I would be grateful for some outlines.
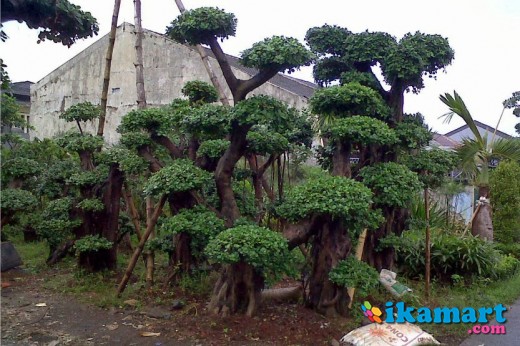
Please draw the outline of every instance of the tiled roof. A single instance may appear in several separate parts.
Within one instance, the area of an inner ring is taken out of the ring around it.
[[[507,138],[508,139],[513,138],[513,137],[503,132],[483,123],[476,120],[474,120],[475,125],[479,128],[483,129],[491,133],[494,133],[496,129],[496,134],[503,138]],[[460,127],[449,132],[444,135],[445,136],[451,137],[451,136],[468,128],[468,125],[464,125]]]
[[[13,95],[28,96],[30,96],[30,86],[35,83],[28,81],[25,81],[21,82],[16,82],[11,84],[11,91]]]
[[[433,141],[437,143],[440,146],[448,148],[454,148],[458,145],[461,144],[456,141],[445,135],[434,133],[433,136]]]

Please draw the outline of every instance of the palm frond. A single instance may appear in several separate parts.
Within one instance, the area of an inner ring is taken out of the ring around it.
[[[506,159],[518,162],[520,162],[520,139],[514,138],[512,139],[499,139],[492,143],[490,149],[490,154],[494,157],[502,159]]]
[[[443,94],[445,95],[440,95],[440,99],[444,104],[448,106],[450,112],[443,115],[439,118],[445,117],[445,122],[449,123],[451,121],[454,114],[458,115],[466,124],[470,129],[478,142],[483,142],[482,137],[471,115],[464,102],[458,93],[455,90],[453,96],[448,93]]]

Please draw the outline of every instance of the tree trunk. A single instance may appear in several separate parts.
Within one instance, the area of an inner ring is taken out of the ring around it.
[[[214,288],[209,308],[211,312],[225,316],[236,313],[244,313],[248,316],[253,316],[261,302],[261,292],[264,285],[264,278],[251,266],[242,262],[234,264],[227,265],[222,268],[220,276]]]
[[[136,78],[137,100],[137,105],[140,110],[146,108],[146,99],[144,83],[144,74],[143,55],[143,51],[142,42],[143,32],[141,22],[141,0],[134,0],[134,20],[136,39],[135,43],[136,57]]]
[[[114,0],[114,6],[111,25],[111,29],[109,35],[109,42],[106,55],[105,61],[106,61],[105,65],[103,85],[101,99],[101,114],[99,118],[98,128],[97,135],[103,137],[104,132],[104,128],[106,116],[108,96],[108,91],[110,79],[112,58],[115,43],[117,26],[118,17],[120,9],[121,0]]]
[[[309,282],[309,290],[306,300],[306,305],[314,310],[327,316],[331,316],[340,315],[345,316],[347,313],[347,307],[349,300],[346,288],[338,286],[331,282],[328,277],[330,270],[337,266],[339,261],[344,260],[351,251],[351,242],[346,231],[339,221],[326,220],[322,220],[322,224],[314,239],[312,247],[313,266]]]
[[[478,211],[474,217],[472,224],[472,234],[481,238],[488,241],[493,241],[494,233],[492,221],[492,209],[489,198],[489,186],[479,186],[479,202],[480,206]]]
[[[333,160],[333,169],[332,174],[337,176],[341,176],[345,177],[350,178],[352,173],[351,170],[350,159],[351,149],[351,145],[348,143],[337,141],[336,144],[336,149],[334,152],[332,160]]]

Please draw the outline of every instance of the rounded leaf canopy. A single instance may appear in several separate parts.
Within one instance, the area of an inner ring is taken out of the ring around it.
[[[121,123],[118,128],[118,133],[137,132],[146,130],[152,133],[157,134],[164,135],[170,132],[173,126],[173,116],[168,110],[161,108],[149,108],[145,109],[141,109],[133,110],[128,113],[122,118]]]
[[[272,127],[287,127],[294,117],[294,113],[288,108],[286,104],[270,96],[264,95],[255,95],[245,100],[241,101],[234,106],[232,110],[232,119],[236,120],[242,125],[247,125],[268,124]]]
[[[388,83],[398,78],[404,81],[406,86],[410,86],[416,92],[424,87],[423,79],[423,75],[434,77],[438,70],[442,69],[449,65],[454,57],[454,51],[449,45],[448,40],[439,35],[431,35],[418,32],[413,34],[408,33],[401,39],[395,49],[389,51],[388,55],[381,64],[382,71],[385,79]]]
[[[364,146],[372,144],[383,145],[390,145],[397,142],[397,137],[394,131],[388,127],[386,123],[377,119],[364,116],[354,116],[347,118],[339,119],[332,124],[330,130],[331,138],[340,140],[344,140],[363,145]]]
[[[191,239],[190,244],[193,256],[197,257],[201,255],[208,242],[225,229],[225,225],[223,220],[217,217],[215,213],[203,207],[198,206],[192,209],[183,209],[177,214],[164,220],[160,228],[162,234],[176,234],[185,233],[189,235]]]
[[[375,289],[379,283],[379,274],[375,269],[366,263],[358,260],[352,256],[348,256],[345,260],[341,260],[329,273],[329,279],[337,285],[344,287],[356,287],[360,296],[365,296],[369,294],[371,290]]]
[[[235,36],[237,21],[234,15],[218,8],[208,7],[202,7],[186,11],[173,20],[166,30],[166,34],[171,38],[182,43],[188,43],[193,45],[200,44],[208,44],[214,38],[219,38],[224,39],[230,36]]]
[[[103,250],[107,250],[111,248],[114,244],[107,239],[99,235],[87,235],[75,241],[74,247],[78,253],[82,253]]]
[[[310,180],[301,185],[296,186],[288,193],[284,202],[276,209],[279,215],[291,221],[295,221],[315,215],[329,215],[333,217],[343,219],[349,223],[361,223],[365,220],[371,219],[369,209],[372,202],[372,192],[363,184],[352,179],[337,176],[323,175],[325,176]]]
[[[1,169],[3,174],[10,178],[20,178],[22,179],[37,175],[41,171],[40,164],[36,161],[31,159],[20,157],[15,157],[11,159],[6,161],[2,165]]]
[[[36,206],[38,202],[35,196],[30,192],[25,190],[19,189],[13,189],[9,188],[7,189],[3,189],[0,195],[0,205],[3,213],[12,213],[25,210],[30,209]]]
[[[218,93],[214,86],[202,81],[197,80],[195,81],[190,81],[185,84],[181,91],[184,96],[188,97],[189,101],[193,104],[198,103],[212,103],[218,101]]]
[[[380,32],[370,32],[366,31],[360,33],[349,35],[346,39],[343,47],[345,47],[343,53],[344,61],[352,65],[355,64],[367,64],[371,66],[375,65],[376,63],[385,59],[389,52],[397,46],[396,39],[388,33]]]
[[[66,183],[81,187],[94,186],[94,185],[103,183],[107,179],[109,171],[107,165],[98,165],[94,170],[86,171],[81,171],[74,173],[67,179]]]
[[[119,170],[131,174],[137,174],[147,169],[147,164],[145,160],[136,154],[136,153],[125,148],[114,147],[105,150],[96,155],[96,161],[97,161],[108,166],[115,164],[119,165]]]
[[[149,134],[141,131],[137,131],[135,132],[126,132],[121,135],[120,142],[123,146],[129,149],[137,149],[140,147],[151,145],[153,143],[151,139]]]
[[[392,162],[382,163],[364,167],[360,170],[359,174],[363,179],[363,183],[371,189],[375,193],[374,200],[377,204],[394,207],[405,207],[407,204],[421,188],[417,174],[413,172],[404,165]]]
[[[255,127],[253,130],[248,132],[247,137],[247,149],[249,153],[251,153],[265,156],[272,154],[280,154],[289,149],[290,144],[287,138],[280,134],[275,132],[270,131],[265,127]]]
[[[346,117],[356,115],[360,115],[378,118],[386,118],[391,112],[380,95],[374,90],[370,88],[354,82],[339,86],[334,86],[317,90],[312,97],[310,101],[312,113],[324,116],[328,115],[338,117]]]
[[[313,52],[320,55],[339,55],[343,52],[345,39],[352,34],[348,29],[334,25],[333,26],[326,24],[322,26],[310,28],[306,33],[305,40]]]
[[[406,161],[407,166],[413,171],[419,174],[420,181],[426,186],[432,188],[440,186],[449,172],[455,168],[457,159],[456,154],[442,149],[435,148],[430,150],[420,150],[418,153],[408,157]]]
[[[185,159],[177,159],[171,164],[163,168],[151,176],[145,185],[144,192],[147,195],[159,196],[175,192],[184,192],[200,188],[211,179],[211,174],[195,166],[192,161]]]
[[[274,37],[264,39],[263,41],[255,43],[252,47],[242,52],[240,60],[243,66],[259,69],[259,70],[268,69],[284,72],[285,71],[294,72],[296,68],[303,65],[308,66],[311,62],[313,58],[313,54],[294,38],[282,36],[272,36]]]
[[[222,156],[229,146],[230,142],[227,140],[219,139],[214,140],[208,140],[201,143],[197,151],[197,156],[202,157],[206,156],[210,158],[219,158]]]
[[[244,262],[252,266],[259,272],[265,275],[286,272],[290,261],[290,256],[286,239],[280,234],[269,229],[253,225],[242,225],[223,231],[210,241],[205,251],[208,258],[216,262],[224,264],[231,264]]]
[[[231,115],[230,114],[230,107],[212,104],[206,104],[200,107],[192,107],[190,110],[183,112],[182,117],[180,120],[180,125],[184,131],[199,138],[216,139],[221,138],[228,133]]]
[[[57,138],[57,144],[65,149],[70,151],[81,152],[85,151],[89,152],[93,152],[102,147],[104,142],[102,137],[96,136],[89,134],[85,134],[83,135],[77,132],[68,132]]]
[[[423,117],[419,112],[415,114],[405,114],[403,121],[396,124],[394,130],[399,140],[399,145],[405,149],[415,149],[423,147],[427,145],[433,137],[432,134],[425,123]]]
[[[342,72],[340,76],[340,84],[342,85],[354,82],[356,82],[364,86],[369,87],[376,90],[380,87],[380,83],[374,75],[374,74],[367,72],[361,72],[353,70],[351,71]],[[336,78],[331,79],[335,80]]]
[[[72,106],[60,115],[60,118],[66,120],[67,122],[80,121],[86,121],[96,119],[101,115],[101,111],[100,107],[93,104],[89,102],[84,102]]]

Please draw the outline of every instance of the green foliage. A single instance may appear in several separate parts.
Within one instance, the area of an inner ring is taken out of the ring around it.
[[[255,95],[245,100],[241,101],[232,108],[232,118],[237,121],[242,125],[248,125],[269,124],[272,128],[281,127],[286,128],[288,123],[293,119],[294,113],[290,110],[288,108],[286,104],[270,96],[264,95]]]
[[[265,127],[256,126],[252,130],[248,132],[247,137],[247,148],[248,152],[264,156],[272,154],[280,154],[289,149],[290,144],[288,140],[282,135],[278,133],[270,131]]]
[[[394,131],[383,121],[365,116],[351,116],[353,117],[339,119],[332,124],[330,129],[331,137],[332,139],[343,140],[363,145],[364,146],[372,144],[383,145],[389,145],[397,142],[397,138]]]
[[[0,195],[0,203],[1,209],[3,214],[10,214],[21,211],[28,210],[35,207],[38,203],[38,202],[34,195],[30,192],[25,190],[20,189],[16,189],[6,188],[8,189],[3,189]]]
[[[449,45],[448,40],[438,35],[431,35],[418,32],[413,34],[409,33],[404,36],[393,50],[389,51],[388,55],[381,64],[383,74],[387,83],[391,84],[397,78],[402,80],[416,93],[425,86],[422,78],[425,75],[431,78],[435,76],[438,70],[442,69],[449,65],[454,57],[454,51]]]
[[[104,204],[98,199],[85,199],[83,200],[77,204],[77,208],[83,209],[85,211],[91,211],[95,212],[102,211],[104,208]]]
[[[193,162],[187,159],[177,159],[171,164],[163,168],[159,171],[151,176],[145,185],[144,192],[147,195],[159,196],[170,193],[188,191],[201,188],[205,184],[211,179],[211,174],[193,165]]]
[[[324,175],[318,178],[310,180],[301,185],[295,186],[287,195],[285,201],[276,209],[279,215],[291,221],[295,221],[309,217],[313,215],[329,215],[333,217],[342,219],[359,231],[365,226],[376,226],[381,220],[378,214],[370,210],[370,206],[372,203],[372,194],[370,190],[362,184],[352,179],[324,174]]]
[[[50,201],[42,212],[42,218],[45,220],[54,220],[58,219],[61,220],[70,220],[70,212],[73,205],[73,201],[71,197],[63,197]]]
[[[56,248],[67,239],[71,239],[73,236],[72,231],[81,225],[81,221],[79,220],[46,219],[42,219],[42,220],[34,226],[39,236],[46,240],[50,247],[51,251]]]
[[[51,0],[25,0],[21,1],[2,1],[2,22],[13,20],[20,22],[25,22],[30,29],[44,29],[38,33],[38,44],[42,41],[49,40],[62,43],[64,45],[69,47],[79,39],[84,39],[98,34],[99,28],[97,21],[89,12],[82,11],[80,6],[73,4],[66,0],[55,1]]]
[[[409,224],[411,229],[425,229],[427,224],[426,213],[424,199],[421,195],[416,195],[412,200],[410,208],[411,215],[409,220]],[[429,222],[430,227],[435,228],[442,228],[446,226],[447,222],[446,217],[447,217],[445,208],[436,200],[429,200]]]
[[[192,135],[198,138],[211,139],[220,139],[228,133],[230,120],[230,107],[212,104],[207,104],[200,107],[194,107],[182,113],[182,118],[179,123],[183,131]]]
[[[503,254],[507,255],[511,255],[516,258],[520,260],[520,243],[496,243],[496,248]]]
[[[359,174],[363,179],[363,183],[371,189],[375,193],[374,200],[376,204],[397,207],[406,207],[413,197],[421,187],[417,174],[409,170],[406,166],[392,162],[382,163],[364,167],[360,170]]]
[[[313,113],[322,116],[330,115],[336,117],[346,117],[356,115],[360,115],[378,118],[386,118],[389,114],[389,109],[380,95],[375,90],[354,82],[339,86],[333,86],[328,88],[318,89],[314,94],[310,100],[311,109]]]
[[[337,285],[350,288],[356,288],[356,293],[363,297],[368,295],[372,290],[378,286],[379,282],[379,274],[375,269],[366,263],[358,260],[354,256],[349,256],[348,258],[339,262],[329,273],[329,279]]]
[[[72,106],[69,108],[58,117],[61,119],[63,119],[68,122],[81,121],[85,122],[85,121],[97,119],[101,115],[101,111],[100,107],[93,104],[89,102],[83,102]]]
[[[23,117],[20,112],[20,107],[16,99],[7,92],[2,92],[1,97],[1,109],[0,107],[1,115],[1,125],[8,127],[24,127],[28,124]]]
[[[321,27],[314,27],[309,29],[306,34],[305,39],[312,51],[317,54],[322,55],[341,55],[344,43],[348,36],[352,34],[348,29],[333,25],[333,26],[326,24]]]
[[[92,252],[92,251],[107,250],[113,247],[113,243],[105,238],[98,235],[88,235],[76,240],[74,246],[77,253]]]
[[[354,82],[367,87],[377,90],[379,85],[379,82],[376,77],[372,73],[356,71],[347,71],[340,74],[340,84],[343,85]]]
[[[102,164],[109,166],[113,164],[117,164],[120,170],[126,173],[131,174],[138,174],[144,171],[147,167],[146,161],[139,156],[134,152],[124,148],[112,147],[96,154],[96,161]]]
[[[2,175],[5,175],[6,178],[15,178],[26,179],[36,175],[42,170],[39,163],[33,160],[22,157],[14,157],[13,159],[7,160],[2,163]]]
[[[428,145],[430,141],[433,137],[427,126],[424,122],[424,117],[419,113],[414,114],[405,114],[403,120],[395,125],[394,131],[396,132],[400,146],[406,150],[413,149],[417,149]]]
[[[90,171],[84,171],[82,170],[78,172],[72,174],[66,181],[66,183],[80,187],[94,186],[94,185],[103,183],[107,179],[108,175],[108,166],[101,165]]]
[[[148,146],[152,144],[152,141],[149,134],[143,132],[137,131],[135,132],[128,132],[122,133],[120,140],[121,145],[129,149],[137,149],[144,146]]]
[[[274,37],[264,39],[263,41],[255,43],[252,47],[242,52],[240,60],[244,66],[254,68],[261,70],[268,69],[282,72],[286,71],[290,73],[295,71],[298,67],[303,65],[308,66],[314,57],[312,53],[305,48],[297,39],[283,36],[272,36]]]
[[[201,157],[206,156],[210,158],[220,158],[228,148],[230,143],[228,140],[220,139],[216,139],[214,140],[208,140],[201,143],[197,152],[197,156]]]
[[[174,234],[185,233],[189,235],[191,240],[190,245],[192,255],[196,258],[200,258],[203,254],[203,250],[211,239],[224,230],[225,226],[223,220],[218,218],[213,212],[201,207],[196,207],[192,209],[183,209],[176,215],[165,220],[162,224],[160,228],[162,234],[170,235]]]
[[[62,195],[62,193],[67,184],[68,178],[79,171],[79,164],[74,160],[69,158],[69,159],[58,160],[53,162],[49,165],[46,168],[38,178],[36,190],[37,195],[44,196],[51,198],[55,198]]]
[[[456,155],[452,152],[436,148],[434,148],[429,150],[423,149],[416,153],[407,157],[405,160],[405,164],[413,171],[419,174],[419,179],[424,186],[431,188],[435,188],[440,187],[445,180],[448,173],[456,167]]]
[[[474,236],[448,233],[433,229],[431,234],[431,262],[432,276],[440,280],[446,280],[455,274],[467,277],[474,275],[482,277],[493,277],[495,273],[495,267],[499,260],[499,253],[491,243]],[[422,230],[404,231],[402,236],[391,235],[381,241],[382,247],[390,245],[396,249],[397,262],[403,272],[410,277],[417,277],[424,274],[425,266],[425,232]]]
[[[80,152],[86,151],[93,152],[102,147],[103,143],[103,138],[98,136],[94,136],[90,134],[83,135],[78,132],[69,131],[65,133],[56,139],[57,144],[65,149],[69,151]]]
[[[519,260],[513,256],[509,255],[503,255],[499,257],[499,259],[495,271],[496,278],[500,279],[504,279],[508,278],[512,276],[517,272],[520,267],[520,260]]]
[[[493,223],[495,231],[495,239],[504,243],[514,243],[520,241],[520,164],[512,161],[502,161],[492,173],[490,179],[491,200],[493,208]]]
[[[135,132],[139,132],[143,130],[146,130],[153,134],[166,135],[170,132],[174,124],[174,118],[167,108],[149,108],[145,109],[140,109],[132,110],[123,117],[117,131],[120,133]]]
[[[173,20],[166,30],[166,34],[171,38],[182,43],[188,43],[193,45],[200,44],[209,44],[213,38],[217,38],[226,39],[230,36],[235,36],[237,21],[234,15],[217,8],[205,7],[198,8],[186,11]]]
[[[284,273],[289,270],[290,253],[289,253],[286,239],[281,235],[266,228],[257,226],[238,226],[222,232],[210,241],[206,249],[206,255],[213,261],[224,264],[232,264],[240,262],[244,262],[252,266],[259,272],[266,276],[271,274],[275,275]]]
[[[181,91],[184,96],[188,97],[191,104],[202,103],[212,103],[218,101],[218,93],[214,86],[209,84],[205,82],[196,80],[197,81],[190,81],[185,84]]]

